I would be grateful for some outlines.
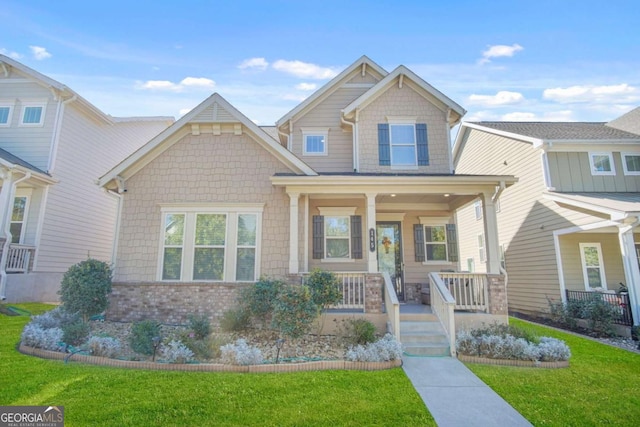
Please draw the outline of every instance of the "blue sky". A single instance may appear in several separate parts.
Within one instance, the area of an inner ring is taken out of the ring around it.
[[[274,122],[348,65],[364,54],[389,71],[403,64],[469,111],[464,120],[537,120],[608,121],[640,105],[640,2],[636,0],[584,1],[562,0],[518,1],[458,1],[454,2],[414,1],[223,1],[139,2],[134,0],[102,2],[3,0],[0,17],[2,23],[1,52],[63,83],[107,113],[116,116],[168,115],[179,117],[216,91],[251,119],[264,126]]]

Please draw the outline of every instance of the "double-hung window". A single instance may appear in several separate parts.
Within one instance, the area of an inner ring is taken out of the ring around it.
[[[379,165],[384,166],[390,166],[399,169],[413,169],[419,166],[429,166],[429,156],[427,136],[427,125],[424,123],[416,123],[416,118],[394,117],[387,117],[389,123],[382,123],[378,124],[378,145]]]
[[[12,101],[4,100],[0,99],[0,126],[5,127],[11,125],[12,114],[14,106],[14,102]]]
[[[391,165],[396,166],[417,166],[417,161],[416,139],[415,128],[415,124],[395,124],[389,123],[390,135]]]
[[[11,219],[10,230],[12,237],[12,243],[18,244],[23,242],[28,209],[28,196],[18,196],[14,198],[14,202]]]
[[[477,236],[478,245],[479,257],[480,262],[484,262],[487,260],[486,259],[485,238],[483,233]]]
[[[303,142],[303,155],[308,156],[323,156],[328,155],[328,138],[329,128],[302,128]]]
[[[163,225],[162,248],[160,260],[159,275],[161,280],[180,281],[205,281],[250,282],[255,281],[259,275],[259,246],[261,230],[262,205],[240,204],[240,205],[200,207],[163,207]]]
[[[354,259],[362,259],[363,255],[362,240],[362,217],[356,214],[356,207],[318,207],[320,215],[313,215],[313,258],[333,262],[348,261]]]
[[[622,161],[624,173],[626,175],[640,175],[640,153],[622,153]]]
[[[433,263],[434,264],[458,262],[457,236],[455,224],[449,224],[447,218],[420,217],[420,224],[414,224],[415,258],[416,262]]]
[[[478,200],[474,203],[474,207],[475,219],[478,220],[483,219],[482,201]]]
[[[601,152],[597,153],[593,152],[589,154],[589,158],[591,170],[592,175],[615,175],[616,173],[612,153]]]
[[[597,288],[602,288],[607,289],[602,252],[600,243],[579,243],[582,264],[585,289],[590,290]]]

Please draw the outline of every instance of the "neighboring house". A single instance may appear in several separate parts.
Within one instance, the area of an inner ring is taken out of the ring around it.
[[[607,293],[618,291],[622,283],[628,287],[631,308],[635,325],[639,320],[640,275],[639,271],[640,235],[640,109],[636,109],[610,123],[532,122],[478,122],[462,124],[454,148],[454,164],[457,173],[479,173],[516,175],[520,181],[502,192],[497,215],[501,253],[508,275],[509,309],[514,312],[538,315],[549,312],[550,302],[577,298],[582,292],[598,290]],[[483,272],[487,238],[483,234],[481,200],[458,211],[457,221],[460,231],[460,257],[462,265],[479,272]],[[613,304],[620,300],[613,296]]]
[[[480,196],[492,201],[499,189],[512,185],[517,179],[504,175],[462,175],[453,173],[449,131],[466,112],[461,107],[402,65],[390,73],[363,56],[277,122],[276,127],[260,128],[216,93],[98,180],[99,184],[123,198],[110,317],[125,320],[148,318],[182,323],[190,312],[208,313],[215,320],[236,303],[237,289],[266,275],[300,282],[302,275],[317,267],[335,272],[344,280],[345,292],[342,306],[381,313],[383,293],[390,288],[401,300],[420,301],[429,283],[428,273],[458,270],[455,210]],[[484,204],[489,272],[499,276],[499,258],[494,203]],[[383,271],[390,275],[383,288]]]
[[[2,187],[0,191],[0,296],[10,301],[58,301],[57,292],[63,273],[72,265],[90,256],[105,261],[111,261],[118,204],[118,199],[94,185],[96,178],[172,123],[174,119],[166,117],[132,118],[116,118],[105,114],[66,86],[4,55],[0,55],[0,178]]]

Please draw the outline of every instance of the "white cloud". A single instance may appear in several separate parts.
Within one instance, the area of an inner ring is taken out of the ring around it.
[[[468,97],[469,104],[474,104],[486,106],[496,106],[511,105],[520,103],[524,101],[524,97],[521,93],[517,92],[505,91],[500,91],[493,95],[481,95],[473,94]]]
[[[295,88],[299,90],[308,91],[314,90],[316,89],[318,85],[314,83],[300,83],[296,85]]]
[[[260,57],[256,57],[254,58],[246,59],[237,67],[240,69],[253,69],[263,71],[268,67],[269,63],[264,58]]]
[[[18,59],[22,58],[23,55],[13,51],[8,51],[7,49],[1,48],[0,49],[0,54],[2,54],[9,57],[14,59]]]
[[[49,53],[46,49],[46,48],[38,46],[29,46],[30,49],[33,55],[36,60],[42,60],[47,59],[52,57],[51,53]]]
[[[568,110],[564,110],[562,111],[546,111],[541,115],[531,112],[513,112],[505,114],[501,117],[501,120],[506,121],[552,121],[550,122],[559,121],[574,121],[573,112]]]
[[[300,78],[325,79],[329,79],[334,77],[339,73],[332,68],[321,67],[317,65],[296,60],[292,61],[278,60],[272,65],[274,69],[296,76]]]
[[[479,61],[480,65],[491,61],[491,58],[502,57],[512,57],[515,53],[524,49],[520,44],[514,44],[510,46],[506,45],[496,45],[488,46],[488,49],[482,52],[482,57]]]
[[[600,86],[590,85],[578,85],[562,88],[552,88],[543,90],[543,98],[561,103],[588,102],[626,103],[634,103],[640,100],[640,90],[633,86],[624,83],[616,85],[604,85]]]
[[[176,83],[166,80],[151,80],[144,82],[138,82],[137,87],[141,89],[160,91],[166,91],[181,92],[186,88],[196,88],[213,89],[215,86],[215,82],[211,79],[199,77],[186,77],[180,83]]]
[[[183,116],[192,110],[191,108],[184,108],[179,110],[179,115],[182,116]]]
[[[301,102],[305,100],[307,97],[306,95],[290,94],[283,94],[281,97],[281,99],[289,101]]]

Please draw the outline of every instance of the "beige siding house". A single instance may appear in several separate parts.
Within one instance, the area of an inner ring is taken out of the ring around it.
[[[518,177],[518,183],[502,192],[497,216],[502,263],[508,273],[509,309],[514,312],[539,315],[549,312],[550,302],[578,298],[584,292],[610,293],[613,303],[622,302],[622,309],[627,310],[626,302],[614,294],[626,286],[634,322],[638,324],[639,316],[640,274],[638,269],[640,248],[640,134],[637,128],[639,110],[637,109],[609,123],[491,122],[463,123],[454,146],[454,164],[457,173],[509,174]],[[480,272],[486,269],[482,232],[482,200],[478,199],[458,211],[455,218],[460,231],[460,257],[462,266]]]
[[[95,185],[96,176],[103,173],[172,123],[174,119],[166,117],[134,118],[117,118],[106,115],[69,88],[8,57],[0,55],[0,177],[2,187],[0,191],[0,296],[10,301],[58,301],[57,292],[62,275],[70,266],[90,256],[105,261],[112,260],[117,213],[119,200]]]
[[[299,284],[314,267],[335,272],[343,282],[343,308],[378,314],[390,309],[396,300],[419,303],[435,297],[430,290],[434,280],[457,304],[462,296],[449,286],[460,284],[468,297],[468,307],[505,316],[506,302],[500,271],[495,205],[487,202],[483,207],[488,274],[446,279],[446,274],[459,270],[455,210],[480,197],[490,201],[518,180],[508,174],[458,174],[453,172],[449,133],[466,111],[402,65],[390,73],[363,56],[269,128],[260,128],[216,93],[99,179],[99,184],[122,200],[113,294],[108,316],[121,320],[155,319],[168,322],[183,323],[190,312],[206,313],[215,321],[234,304],[239,289],[263,276],[278,277]]]

